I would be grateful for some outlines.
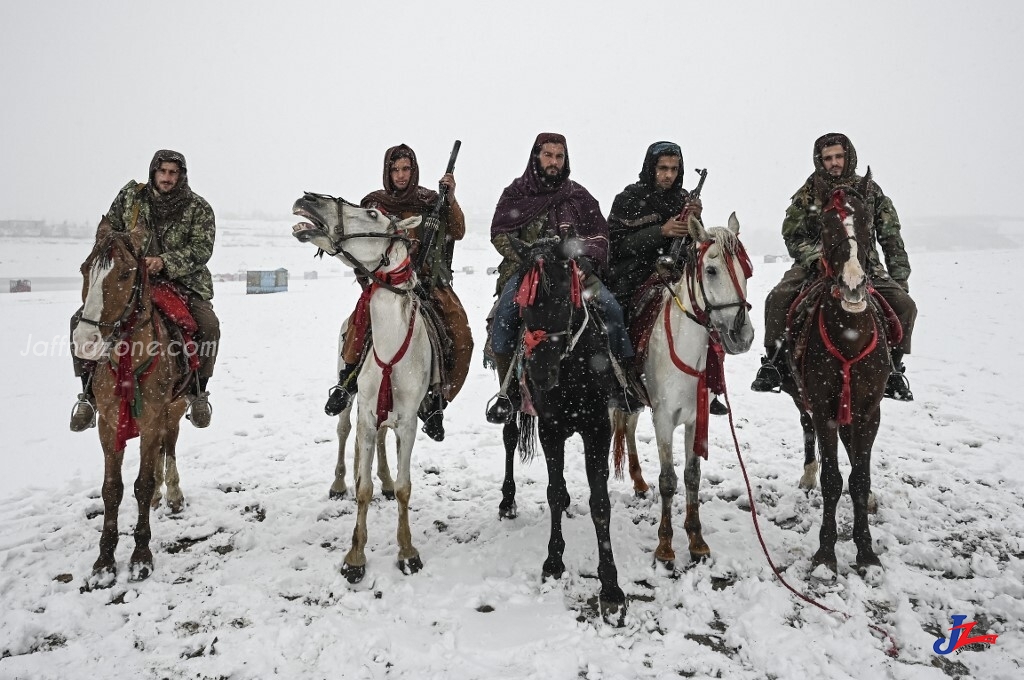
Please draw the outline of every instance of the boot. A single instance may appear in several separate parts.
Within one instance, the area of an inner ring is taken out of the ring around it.
[[[349,407],[352,396],[358,391],[357,380],[359,364],[346,364],[339,372],[338,384],[330,389],[329,396],[324,408],[325,413],[329,416],[337,416]]]
[[[892,369],[887,381],[884,396],[899,401],[913,401],[914,397],[909,385],[909,381],[905,376],[905,366],[902,360],[904,353],[898,350],[894,350],[892,354]]]
[[[70,428],[72,432],[80,432],[96,426],[96,417],[95,398],[92,393],[91,384],[91,374],[84,374],[82,377],[83,392],[79,394],[71,415]]]
[[[196,428],[205,428],[209,426],[212,418],[212,407],[209,402],[209,393],[206,389],[208,378],[198,378],[198,387],[197,394],[191,398],[186,417]]]
[[[419,418],[423,421],[422,432],[435,441],[444,441],[445,433],[443,422],[443,413],[446,403],[442,394],[431,389],[425,397],[418,412]]]
[[[755,378],[751,385],[751,390],[757,392],[780,392],[783,380],[782,371],[785,370],[784,363],[784,354],[780,346],[774,352],[770,358],[766,355],[761,358],[761,365]]]
[[[709,406],[709,412],[713,415],[728,415],[730,411],[726,405],[719,400],[718,395],[715,395],[712,400]]]

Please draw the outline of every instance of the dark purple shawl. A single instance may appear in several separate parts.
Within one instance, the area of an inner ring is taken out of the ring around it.
[[[597,200],[582,186],[568,178],[570,169],[568,150],[564,136],[556,133],[540,133],[532,148],[526,171],[504,190],[497,205],[491,226],[491,239],[501,234],[515,233],[530,221],[543,214],[547,215],[549,228],[553,232],[562,225],[568,225],[581,241],[584,255],[601,265],[607,263],[608,249],[608,227]],[[561,181],[553,185],[544,182],[540,174],[536,155],[544,143],[561,143],[566,151],[565,167]]]

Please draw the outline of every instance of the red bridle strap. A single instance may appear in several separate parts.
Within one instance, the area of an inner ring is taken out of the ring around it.
[[[707,370],[700,371],[688,365],[679,358],[675,350],[670,318],[671,304],[670,300],[664,304],[664,324],[667,337],[670,357],[675,367],[686,374],[697,378],[696,411],[696,430],[694,440],[694,453],[706,460],[708,456],[709,406],[707,383]]]

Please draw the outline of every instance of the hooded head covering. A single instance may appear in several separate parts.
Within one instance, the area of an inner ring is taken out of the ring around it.
[[[679,173],[674,183],[667,191],[678,191],[682,186],[684,171],[684,166],[682,152],[678,144],[666,141],[660,141],[652,144],[648,147],[639,177],[640,183],[645,185],[652,189],[657,190],[655,182],[657,162],[662,155],[678,156],[680,160]]]
[[[856,176],[857,156],[856,151],[846,134],[832,132],[821,136],[814,142],[813,159],[816,174],[827,180],[830,186],[849,183]],[[846,156],[843,172],[838,178],[834,178],[825,171],[822,159],[822,150],[826,147],[838,144],[842,146]]]
[[[362,199],[361,205],[375,204],[387,212],[394,215],[410,212],[420,213],[433,207],[438,197],[437,192],[419,186],[419,167],[415,153],[408,145],[400,144],[388,149],[385,154],[383,168],[383,189],[372,192]],[[396,189],[391,178],[391,171],[394,164],[403,157],[411,161],[411,174],[409,184],[402,190]]]
[[[164,220],[179,215],[188,203],[191,197],[192,193],[188,185],[187,168],[185,157],[180,152],[164,149],[156,152],[150,164],[149,177],[150,196],[153,206],[153,212],[158,220]],[[168,194],[162,194],[156,188],[155,175],[162,162],[172,162],[178,164],[180,171],[180,176],[177,184]]]
[[[503,191],[496,208],[491,227],[491,237],[507,233],[517,232],[521,227],[541,215],[547,215],[549,228],[553,229],[567,224],[584,243],[584,254],[600,264],[607,260],[607,240],[608,228],[598,203],[585,188],[568,178],[570,170],[568,149],[564,135],[554,133],[541,133],[537,137],[532,147],[526,170]],[[540,171],[538,154],[544,143],[560,143],[565,150],[565,166],[560,178],[554,182],[546,182]]]

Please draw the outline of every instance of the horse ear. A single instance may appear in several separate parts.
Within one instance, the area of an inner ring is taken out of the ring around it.
[[[398,231],[409,231],[419,226],[423,220],[423,216],[414,216],[398,221],[396,224]]]
[[[730,214],[728,221],[728,228],[734,235],[738,235],[740,231],[740,225],[737,218],[735,211]]]
[[[688,223],[688,232],[695,242],[702,243],[708,241],[710,237],[700,221],[692,214],[690,213]]]
[[[113,230],[113,226],[105,214],[101,219],[97,227],[95,239],[95,244],[97,244],[104,240],[110,235]]]
[[[865,174],[858,187],[860,193],[865,199],[869,196],[869,192],[872,184],[872,175],[870,166],[868,166]]]

